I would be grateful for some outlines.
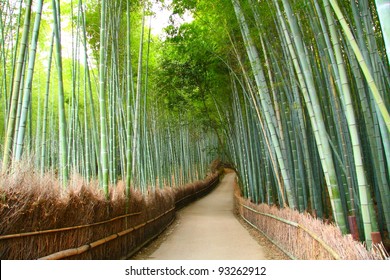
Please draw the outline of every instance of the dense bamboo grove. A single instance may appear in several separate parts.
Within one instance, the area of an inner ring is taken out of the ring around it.
[[[216,154],[210,152],[217,144],[215,135],[207,132],[201,137],[191,137],[192,134],[200,134],[202,129],[190,123],[184,115],[181,121],[171,121],[177,116],[164,111],[163,102],[156,99],[157,94],[148,92],[149,62],[156,59],[156,43],[153,47],[154,54],[150,54],[151,36],[148,24],[150,17],[150,3],[133,1],[54,1],[1,1],[1,8],[1,106],[1,138],[5,140],[1,146],[3,156],[1,172],[5,173],[22,160],[31,160],[41,173],[52,172],[61,179],[65,188],[70,173],[79,173],[88,180],[99,177],[103,189],[108,194],[108,186],[116,184],[119,179],[125,179],[128,193],[131,186],[142,189],[182,185],[187,182],[203,178]]]
[[[236,165],[240,172],[245,194],[254,201],[261,203],[288,205],[301,211],[308,211],[322,218],[331,218],[344,233],[350,232],[356,218],[359,230],[356,234],[370,246],[375,232],[388,233],[389,225],[389,139],[388,114],[389,94],[389,66],[375,4],[371,1],[346,2],[334,1],[244,1],[232,0],[244,47],[237,40],[232,42],[237,63],[242,67],[239,71],[232,69],[232,79],[234,100],[232,109],[234,116],[229,125],[228,134],[245,135],[245,142],[241,137],[231,140],[230,149],[234,152]],[[269,11],[272,15],[266,15],[264,11]]]
[[[380,234],[386,241],[390,225],[390,199],[389,174],[390,146],[389,137],[390,119],[388,111],[390,86],[389,55],[389,0],[344,1],[328,0],[228,0],[206,1],[174,0],[171,4],[172,14],[171,23],[162,39],[151,34],[150,22],[154,20],[151,1],[98,0],[0,1],[0,131],[3,175],[20,162],[29,159],[41,173],[50,172],[61,179],[65,188],[71,173],[78,173],[88,180],[97,178],[106,193],[121,179],[125,180],[128,194],[132,185],[142,190],[179,185],[204,177],[208,165],[216,156],[232,163],[238,172],[243,194],[254,202],[293,208],[336,223],[343,233],[351,233],[370,247]],[[190,11],[195,20],[181,25],[174,20]]]

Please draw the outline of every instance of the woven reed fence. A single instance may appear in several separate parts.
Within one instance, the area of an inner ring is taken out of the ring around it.
[[[102,195],[94,193],[94,188],[88,188],[82,187],[77,191],[70,193],[66,199],[58,199],[57,193],[40,185],[42,189],[38,190],[12,193],[16,188],[6,188],[6,200],[0,203],[0,259],[124,259],[129,258],[146,244],[160,234],[174,220],[177,209],[206,194],[216,187],[219,181],[220,172],[216,172],[205,179],[176,189],[167,189],[151,191],[145,196],[132,190],[128,206],[123,194],[123,186],[117,186],[116,192],[122,194],[117,196],[113,190],[110,200],[106,200]],[[34,182],[35,178],[19,178],[19,180],[30,180],[32,185],[36,185],[42,182]]]
[[[326,224],[320,220],[314,218],[308,214],[303,214],[288,208],[280,209],[263,204],[257,205],[243,198],[237,186],[236,185],[235,196],[235,208],[239,215],[250,225],[262,233],[292,259],[311,260],[363,260],[384,259],[388,257],[383,247],[379,246],[369,252],[362,243],[356,241],[349,235],[343,235],[335,225],[330,224]]]

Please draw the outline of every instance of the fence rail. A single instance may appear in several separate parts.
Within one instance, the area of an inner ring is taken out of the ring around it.
[[[45,234],[52,233],[56,233],[73,230],[78,229],[79,229],[101,225],[115,221],[120,219],[127,218],[133,216],[139,215],[142,213],[140,212],[135,212],[137,213],[132,213],[124,215],[119,216],[111,219],[95,223],[70,227],[61,228],[55,229],[38,231],[32,232],[20,233],[16,234],[2,235],[0,236],[0,240],[10,239],[23,237],[30,236]]]
[[[218,185],[220,173],[209,176],[206,180],[185,186],[173,192],[174,197],[172,200],[172,191],[160,192],[160,196],[155,200],[150,201],[141,211],[122,215],[106,220],[88,224],[44,230],[4,235],[0,235],[0,259],[122,259],[129,258],[158,235],[174,221],[176,215],[176,211],[214,189]]]
[[[387,254],[383,253],[380,246],[372,250],[368,251],[363,243],[355,241],[351,235],[343,235],[336,225],[326,223],[307,214],[300,213],[292,209],[286,208],[279,209],[276,207],[263,204],[259,205],[255,204],[248,200],[244,199],[237,184],[236,183],[234,198],[236,211],[247,223],[262,233],[273,243],[292,259],[315,260],[381,260],[387,258]]]
[[[119,237],[121,237],[140,229],[148,224],[152,223],[158,220],[162,217],[175,210],[175,207],[172,208],[160,215],[144,223],[138,225],[129,229],[119,232],[98,240],[86,245],[81,246],[77,248],[73,248],[54,253],[44,257],[38,258],[41,260],[57,260],[62,259],[68,257],[79,255],[88,251],[89,250],[102,245]]]
[[[270,214],[258,211],[248,206],[241,203],[238,203],[243,207],[251,211],[254,213],[261,215],[280,222],[295,228],[298,230],[302,230],[303,231],[311,237],[312,239],[317,241],[323,248],[325,250],[336,260],[340,260],[341,258],[339,254],[338,254],[328,245],[317,235],[302,225],[296,222],[287,220]],[[274,240],[272,238],[272,242],[277,246],[291,258],[297,258],[288,252],[279,244]],[[249,221],[240,213],[241,217],[247,222],[249,223],[258,230],[259,230],[264,234],[270,239],[271,239],[265,232],[260,229],[255,225]]]

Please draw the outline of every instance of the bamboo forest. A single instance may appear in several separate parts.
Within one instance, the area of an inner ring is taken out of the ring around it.
[[[390,201],[390,0],[382,0],[114,0],[0,0],[0,259],[66,258],[71,259],[106,259],[128,258],[172,223],[178,210],[201,196],[212,195],[224,181],[230,179],[235,215],[279,244],[283,252],[299,259],[389,259]],[[295,242],[302,245],[293,248]]]

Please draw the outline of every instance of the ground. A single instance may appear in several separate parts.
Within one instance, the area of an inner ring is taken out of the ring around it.
[[[178,212],[176,221],[159,237],[132,258],[136,260],[163,260],[170,259],[183,260],[187,259],[198,260],[214,259],[227,260],[262,259],[275,260],[288,259],[288,257],[275,246],[263,235],[248,225],[241,219],[234,215],[233,190],[235,175],[234,173],[227,173],[219,185],[211,194],[195,202]]]

